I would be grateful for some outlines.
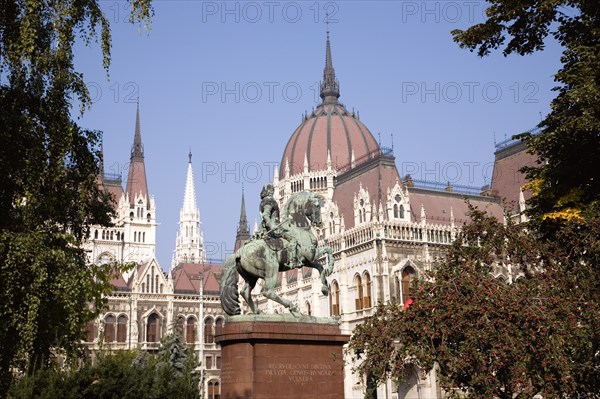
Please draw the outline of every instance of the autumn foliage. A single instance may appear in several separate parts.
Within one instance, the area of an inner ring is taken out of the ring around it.
[[[355,329],[347,353],[357,361],[356,371],[364,377],[381,383],[389,378],[399,383],[408,379],[415,369],[426,371],[436,367],[441,386],[449,393],[459,395],[467,393],[474,398],[532,398],[536,393],[548,397],[574,396],[589,397],[599,390],[600,373],[598,354],[599,335],[596,327],[599,321],[597,260],[600,225],[598,219],[586,226],[586,235],[582,235],[582,226],[573,225],[563,231],[562,242],[553,244],[543,243],[521,226],[510,224],[505,225],[475,209],[471,209],[473,223],[465,226],[443,262],[432,272],[416,280],[412,295],[413,303],[406,309],[395,303],[380,304],[375,315]],[[511,283],[496,277],[493,270],[499,265],[518,269],[519,278]],[[589,250],[589,245],[596,245],[593,255]]]

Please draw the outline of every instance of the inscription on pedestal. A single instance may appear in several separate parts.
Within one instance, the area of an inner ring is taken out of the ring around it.
[[[267,368],[264,372],[266,376],[275,377],[280,377],[288,381],[301,384],[315,382],[321,377],[326,377],[334,375],[331,365],[320,363],[303,363],[299,364],[293,363],[269,363]]]

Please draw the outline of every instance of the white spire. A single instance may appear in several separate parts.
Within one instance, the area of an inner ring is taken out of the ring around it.
[[[192,155],[190,150],[185,187],[183,205],[180,211],[179,230],[176,237],[176,244],[175,253],[173,259],[173,268],[181,263],[199,263],[206,262],[203,241],[203,236],[200,227],[200,212],[197,205],[192,164]]]
[[[197,210],[197,206],[193,172],[191,158],[192,156],[191,151],[188,155],[189,159],[187,171],[186,182],[184,196],[183,206],[182,210],[188,213],[192,213]]]

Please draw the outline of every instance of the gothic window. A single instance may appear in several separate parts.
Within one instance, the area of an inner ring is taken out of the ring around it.
[[[147,222],[150,223],[151,219],[151,215],[149,212],[147,215]]]
[[[400,205],[399,210],[399,218],[403,219],[404,217],[404,206],[402,205]]]
[[[393,209],[393,214],[395,219],[399,218],[399,212],[398,205],[396,204],[394,204]]]
[[[138,241],[137,240],[137,232],[134,232],[134,242]]]
[[[401,277],[401,302],[404,303],[410,298],[410,288],[411,282],[414,278],[416,274],[415,270],[411,266],[407,266],[402,270]]]
[[[181,337],[184,337],[184,325],[185,321],[184,317],[182,317],[180,316],[177,320],[177,322],[175,327],[178,333]]]
[[[213,326],[214,328],[214,323],[213,318],[209,317],[205,319],[204,328],[204,343],[210,343],[210,344],[214,343],[214,333]]]
[[[220,356],[216,356],[216,362],[215,360],[216,366],[215,364],[216,368],[216,369],[220,370],[221,368],[221,358]]]
[[[127,317],[123,315],[121,315],[117,320],[117,342],[123,343],[126,342],[127,321]]]
[[[102,240],[105,240],[106,238],[106,234],[104,230],[102,232]]]
[[[95,230],[94,235],[94,239],[98,239],[98,230]]]
[[[224,318],[220,317],[217,317],[215,323],[215,328],[217,332],[224,327]]]
[[[186,342],[189,344],[194,344],[196,340],[196,318],[191,316],[187,319],[186,330]]]
[[[364,294],[361,276],[357,274],[354,279],[356,293],[355,300],[355,306],[356,310],[360,310],[363,309],[363,292]]]
[[[306,314],[309,316],[313,315],[311,313],[311,306],[309,302],[307,301],[305,304],[306,310]]]
[[[194,235],[194,227],[192,226],[190,226],[190,236],[193,237]]]
[[[145,291],[146,289],[146,284],[144,283],[142,283],[142,291],[143,293],[147,292]]]
[[[372,307],[372,282],[370,276],[366,271],[363,276],[363,281],[365,289],[364,292],[363,300],[363,304],[364,308],[368,308]]]
[[[206,360],[205,365],[206,369],[212,369],[213,364],[213,360],[212,356],[206,356]]]
[[[143,232],[142,235],[142,242],[145,242],[145,232]]]
[[[334,280],[331,284],[330,297],[330,312],[331,316],[339,316],[340,314],[339,290],[339,286],[337,282],[337,281]]]
[[[107,315],[104,320],[104,332],[105,342],[114,342],[115,340],[115,317],[112,315]]]
[[[154,313],[152,313],[148,318],[147,322],[146,337],[146,342],[158,342],[158,327],[159,321],[158,316]]]
[[[119,241],[120,241],[120,232],[117,232],[116,235],[116,240]]]
[[[217,381],[212,380],[208,382],[207,391],[207,399],[219,399],[221,398],[220,391],[220,386],[218,381]]]
[[[95,322],[91,321],[86,324],[85,330],[86,342],[93,342],[95,338],[95,328],[94,323]]]
[[[151,292],[150,277],[150,276],[148,273],[146,276],[146,285],[148,292]]]

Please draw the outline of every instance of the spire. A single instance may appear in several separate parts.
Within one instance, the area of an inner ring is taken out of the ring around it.
[[[244,243],[250,239],[250,235],[249,228],[247,220],[245,202],[244,189],[242,185],[242,194],[240,215],[234,247],[234,252],[241,248]]]
[[[136,112],[136,120],[135,127],[134,142],[132,146],[131,153],[131,157],[139,157],[143,158],[144,156],[143,146],[141,138],[140,120],[139,105],[139,100],[138,100]]]
[[[144,197],[148,198],[148,194],[147,181],[145,169],[143,146],[141,136],[139,104],[138,101],[136,112],[136,118],[134,138],[133,144],[131,148],[131,155],[129,167],[126,192],[129,197],[130,204],[134,204],[137,196],[141,195]]]
[[[323,104],[337,103],[337,99],[338,99],[340,95],[339,90],[339,83],[335,77],[335,72],[332,63],[331,50],[329,34],[329,30],[327,31],[326,46],[326,59],[323,77],[323,81],[320,88],[320,96],[323,100]]]
[[[190,150],[188,156],[189,160],[188,165],[186,178],[186,182],[184,194],[184,199],[182,211],[186,212],[191,214],[197,210],[197,206],[193,172],[191,160],[192,155]]]
[[[176,246],[173,258],[173,268],[181,263],[200,263],[206,261],[204,249],[204,245],[202,233],[200,229],[200,212],[197,205],[194,180],[192,164],[192,154],[190,149],[188,156],[188,165],[187,170],[183,204],[180,210],[179,229],[176,238]]]

